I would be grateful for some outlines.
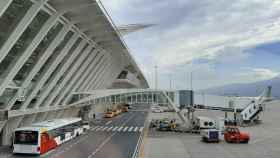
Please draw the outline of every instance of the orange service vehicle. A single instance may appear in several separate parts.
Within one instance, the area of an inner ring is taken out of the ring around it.
[[[105,118],[111,118],[115,116],[113,112],[111,111],[110,111],[105,114]]]
[[[239,127],[233,126],[228,126],[230,127],[226,127],[224,134],[224,140],[229,143],[248,143],[250,139],[249,133],[245,132],[241,132],[238,128]]]

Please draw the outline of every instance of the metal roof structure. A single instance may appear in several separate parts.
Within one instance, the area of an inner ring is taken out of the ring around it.
[[[29,126],[33,123],[48,120],[55,118],[76,117],[81,109],[80,107],[73,107],[69,104],[78,101],[74,94],[77,92],[81,92],[102,89],[108,89],[114,82],[122,71],[129,71],[134,77],[134,81],[127,78],[127,82],[135,88],[148,88],[149,86],[142,72],[135,61],[121,34],[100,1],[92,0],[2,0],[0,3],[0,137],[0,144],[9,144],[11,133],[15,128]]]
[[[119,30],[113,21],[103,5],[101,1],[91,0],[49,0],[49,7],[56,10],[58,12],[65,13],[62,15],[81,31],[87,37],[94,43],[99,46],[99,48],[103,49],[110,53],[118,59],[119,63],[123,64],[129,67],[131,66],[134,70],[138,72],[141,79],[146,81],[142,84],[145,84],[146,89],[149,86],[145,78],[137,64],[131,55],[129,51],[130,51],[125,42]],[[151,26],[152,25],[144,25],[140,28]],[[118,54],[114,53],[118,52]]]

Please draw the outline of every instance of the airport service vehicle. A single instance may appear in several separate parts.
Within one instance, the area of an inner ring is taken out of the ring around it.
[[[249,134],[245,132],[241,132],[238,128],[239,127],[233,126],[229,126],[231,127],[226,127],[224,134],[224,140],[229,143],[248,143],[250,139],[250,138]]]
[[[175,120],[169,120],[171,121],[167,120],[161,120],[159,123],[158,128],[156,128],[160,131],[171,131],[176,129],[177,125]]]
[[[125,104],[123,105],[129,109],[131,109],[131,106],[129,104]]]
[[[197,116],[193,121],[193,128],[196,129],[213,129],[217,128],[217,125],[216,120],[209,118],[210,117]]]
[[[126,106],[122,106],[121,110],[123,111],[121,112],[128,112],[128,107]]]
[[[88,130],[90,129],[90,126],[89,121],[84,121],[82,122],[82,126],[85,132],[85,130]]]
[[[115,115],[118,115],[122,113],[122,110],[118,108],[115,110],[114,109]]]
[[[209,129],[205,130],[201,130],[200,133],[202,137],[202,141],[207,142],[214,142],[218,143],[219,141],[219,135],[220,131],[215,129]]]
[[[110,111],[111,112],[107,112],[105,115],[105,118],[111,118],[115,116],[114,112]]]
[[[61,144],[70,140],[82,134],[84,131],[82,124],[82,118],[64,118],[62,119],[56,119],[42,122],[33,124],[28,127],[17,128],[14,132],[13,141],[13,153],[32,154],[42,154],[47,152],[55,148]]]

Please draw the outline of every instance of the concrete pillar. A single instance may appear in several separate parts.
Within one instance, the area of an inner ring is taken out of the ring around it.
[[[32,114],[30,115],[25,115],[21,122],[19,126],[20,127],[30,126],[33,122],[34,118],[35,120],[36,114]]]
[[[48,112],[41,112],[43,113],[38,113],[36,116],[36,117],[33,122],[36,123],[37,122],[41,122],[45,120],[46,120],[47,116],[48,116]]]
[[[20,123],[23,117],[24,116],[20,116],[18,117],[10,118],[7,122],[2,131],[3,132],[2,137],[2,145],[11,145],[12,141],[12,137],[14,129],[16,129]]]

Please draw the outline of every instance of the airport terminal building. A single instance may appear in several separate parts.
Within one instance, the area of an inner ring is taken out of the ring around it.
[[[47,120],[51,118],[58,118],[78,116],[81,110],[79,107],[68,107],[67,105],[79,100],[77,98],[73,99],[74,95],[80,93],[98,89],[127,88],[148,88],[148,84],[141,71],[132,57],[120,33],[102,5],[94,0],[1,0],[0,3],[0,117],[0,145],[10,145],[12,132],[16,128],[26,126],[32,123]]]

